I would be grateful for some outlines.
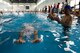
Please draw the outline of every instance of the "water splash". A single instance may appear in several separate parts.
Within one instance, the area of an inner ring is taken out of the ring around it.
[[[71,51],[73,53],[78,53],[73,50],[69,48],[72,47],[69,45],[75,45],[73,41],[65,41],[67,46],[67,47],[63,49],[66,51]]]

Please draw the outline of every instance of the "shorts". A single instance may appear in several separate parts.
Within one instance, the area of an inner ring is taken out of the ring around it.
[[[69,36],[70,32],[70,28],[72,27],[68,26],[63,26],[63,33],[65,36]]]

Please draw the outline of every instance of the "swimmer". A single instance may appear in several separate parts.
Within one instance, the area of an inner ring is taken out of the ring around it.
[[[16,43],[25,43],[26,40],[22,39],[26,36],[28,38],[30,38],[33,33],[34,33],[34,40],[31,40],[32,43],[40,42],[40,39],[38,37],[38,32],[35,30],[33,29],[35,28],[30,25],[26,25],[24,29],[24,30],[21,31],[19,37],[17,41],[16,39]]]
[[[67,36],[67,31],[69,31],[70,26],[71,28],[73,18],[70,13],[71,11],[70,12],[71,9],[69,5],[66,5],[64,9],[64,14],[66,14],[62,17],[64,18],[59,19],[58,17],[54,17],[55,16],[51,15],[48,17],[53,17],[53,21],[54,20],[61,24],[62,24],[63,28],[63,33],[64,31],[65,36]]]

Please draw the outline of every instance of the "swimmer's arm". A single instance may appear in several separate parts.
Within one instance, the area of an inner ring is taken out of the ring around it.
[[[61,19],[60,21],[59,17],[54,17],[51,13],[51,15],[53,18],[53,20],[58,21],[56,22],[61,23]]]
[[[51,14],[50,13],[47,17],[47,18],[51,16],[52,18],[53,16],[53,20],[54,20],[61,24],[61,19],[60,21],[59,17],[55,17]]]
[[[34,39],[38,39],[38,31],[34,31]]]
[[[25,27],[22,27],[22,30],[19,32],[20,36],[23,36],[25,31]]]
[[[47,17],[47,18],[52,17],[54,17],[50,12]]]
[[[57,21],[60,25],[61,23],[61,19],[60,21],[59,17],[55,17],[55,21]]]
[[[23,36],[24,34],[24,32],[22,30],[20,33],[19,31],[19,36]]]
[[[54,18],[54,17],[51,13],[50,15]]]
[[[38,32],[36,31],[34,31],[34,40],[30,41],[33,43],[42,41],[38,38]]]

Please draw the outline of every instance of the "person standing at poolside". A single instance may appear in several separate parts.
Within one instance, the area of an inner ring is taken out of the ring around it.
[[[60,3],[58,3],[57,6],[57,11],[58,15],[60,11],[59,7],[60,9]]]

